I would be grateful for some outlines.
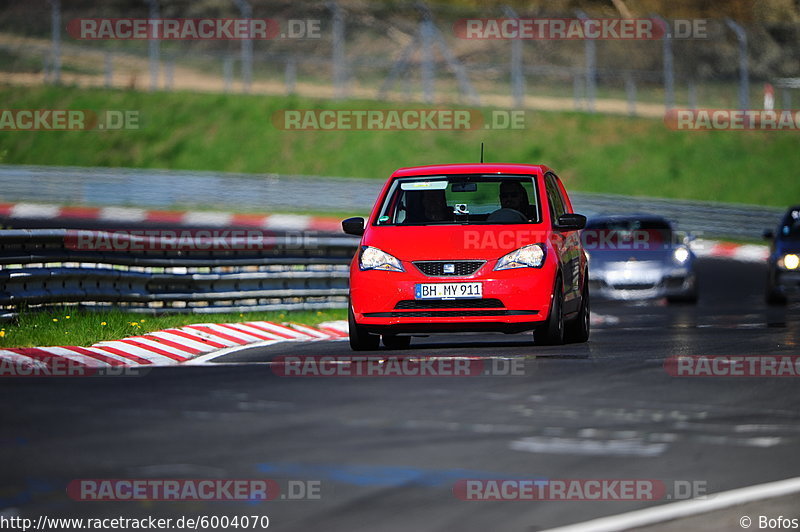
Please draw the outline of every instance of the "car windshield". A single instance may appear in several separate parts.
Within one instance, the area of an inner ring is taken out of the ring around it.
[[[664,220],[629,218],[611,219],[590,220],[585,227],[583,237],[586,242],[608,243],[608,249],[616,249],[613,245],[622,242],[634,242],[643,249],[659,248],[663,245],[669,245],[673,239],[673,232],[669,223]],[[606,249],[600,245],[598,249]]]
[[[800,240],[800,209],[793,209],[788,213],[784,219],[779,230],[779,236],[784,239],[789,240]]]
[[[540,213],[537,189],[533,176],[489,175],[443,175],[435,176],[400,178],[394,181],[379,212],[378,225],[435,225],[458,224],[506,224],[539,223]]]

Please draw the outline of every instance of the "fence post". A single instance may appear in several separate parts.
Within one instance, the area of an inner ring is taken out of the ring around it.
[[[580,111],[582,109],[583,89],[583,84],[581,74],[575,69],[573,69],[573,87],[574,107],[576,111]]]
[[[170,91],[174,89],[174,69],[175,63],[174,58],[169,58],[166,65],[165,80],[165,88]]]
[[[253,47],[252,38],[248,38],[242,39],[241,44],[242,76],[242,81],[243,85],[242,90],[246,93],[250,92],[252,80],[253,56]],[[239,9],[242,19],[250,19],[252,16],[252,8],[246,0],[233,0]]]
[[[525,82],[522,67],[522,41],[519,39],[512,39],[511,44],[511,59],[510,68],[512,91],[514,102],[514,106],[519,109],[524,108],[524,97],[525,89],[524,84]],[[510,18],[518,18],[517,14],[510,6],[504,6],[503,9],[505,15]]]
[[[51,7],[51,22],[52,44],[50,67],[50,81],[55,84],[59,84],[61,80],[61,7],[60,0],[49,0]]]
[[[698,108],[697,95],[697,89],[695,80],[691,77],[688,82],[688,100],[689,108],[695,110]]]
[[[285,71],[285,79],[286,91],[287,95],[295,94],[296,82],[296,61],[294,57],[290,57],[287,61]]]
[[[726,23],[736,35],[739,45],[739,72],[740,76],[739,95],[739,103],[741,111],[749,109],[749,71],[747,51],[747,35],[745,29],[730,18],[726,18]]]
[[[148,41],[149,58],[150,80],[150,91],[154,91],[158,89],[160,50],[160,42],[157,34],[153,31],[153,25],[150,30],[152,33]],[[149,19],[156,19],[160,18],[158,0],[148,0],[149,6]]]
[[[637,89],[635,81],[631,73],[626,71],[625,78],[625,89],[627,98],[628,108],[628,112],[629,116],[636,116],[637,113],[636,108],[636,99]]]
[[[106,52],[104,58],[104,84],[106,88],[111,88],[113,84],[113,71],[112,52]]]
[[[420,4],[420,9],[423,17],[420,23],[421,53],[421,71],[423,94],[424,101],[427,103],[432,103],[434,99],[434,78],[435,74],[433,60],[433,43],[434,31],[432,18],[430,13],[424,4]]]
[[[233,60],[231,56],[226,55],[223,60],[223,68],[224,88],[224,92],[229,93],[232,87],[233,69]]]
[[[664,34],[662,41],[663,68],[665,99],[665,106],[666,110],[671,110],[675,104],[674,81],[674,60],[672,46],[672,35],[670,27],[666,19],[654,14],[653,18],[657,19],[663,25]]]
[[[346,71],[344,45],[345,41],[345,29],[344,14],[342,10],[334,0],[327,4],[328,9],[332,12],[332,69],[334,89],[334,98],[338,99],[342,99],[346,97]]]
[[[596,44],[594,39],[584,39],[585,47],[586,79],[586,86],[587,108],[590,112],[594,113],[595,109],[596,85],[597,81],[596,56]],[[583,20],[589,18],[583,10],[577,10],[576,13],[579,19]]]

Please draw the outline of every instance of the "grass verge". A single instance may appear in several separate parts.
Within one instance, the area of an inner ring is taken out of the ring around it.
[[[66,87],[0,87],[0,94],[7,109],[46,109],[137,110],[140,115],[140,130],[65,132],[0,131],[0,158],[4,163],[148,168],[365,177],[384,179],[398,167],[438,163],[477,162],[481,140],[486,143],[487,161],[548,164],[559,172],[570,190],[784,206],[800,197],[800,182],[794,174],[800,163],[797,132],[749,132],[733,131],[685,132],[669,130],[661,120],[571,112],[527,112],[524,129],[482,129],[463,131],[285,131],[271,122],[275,112],[288,109],[351,109],[420,108],[425,106],[374,101],[323,101],[291,96],[185,93],[158,93]]]
[[[90,312],[64,308],[45,312],[24,312],[20,314],[18,322],[0,325],[0,348],[71,345],[76,346],[88,346],[101,341],[114,340],[164,329],[198,323],[223,323],[255,321],[291,322],[312,325],[327,321],[347,319],[347,311],[343,309],[312,311],[233,313],[206,315],[189,314],[156,316],[147,316],[119,311]]]

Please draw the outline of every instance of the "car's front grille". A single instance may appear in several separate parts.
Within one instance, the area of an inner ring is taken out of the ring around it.
[[[484,299],[466,299],[444,300],[403,300],[398,302],[395,307],[396,310],[407,309],[454,309],[458,308],[465,309],[477,309],[500,308],[504,307],[503,303],[499,299],[488,298]]]
[[[474,274],[486,261],[457,261],[417,261],[413,262],[419,271],[428,276],[468,276]]]
[[[615,289],[622,290],[646,290],[653,289],[656,285],[653,283],[644,283],[646,284],[638,283],[622,283],[610,285]]]

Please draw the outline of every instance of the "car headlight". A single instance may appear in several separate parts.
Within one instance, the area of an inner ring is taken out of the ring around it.
[[[780,258],[777,263],[779,267],[789,270],[796,270],[800,265],[800,257],[795,254],[787,254]]]
[[[361,270],[379,270],[401,272],[405,271],[400,261],[395,257],[377,248],[368,246],[364,246],[359,257],[359,266]]]
[[[531,268],[539,268],[544,264],[545,256],[545,249],[543,244],[531,244],[523,247],[505,255],[499,259],[493,270],[501,270],[530,267]]]
[[[673,257],[676,262],[680,264],[684,264],[688,260],[690,255],[689,250],[685,247],[677,247],[673,253]]]

